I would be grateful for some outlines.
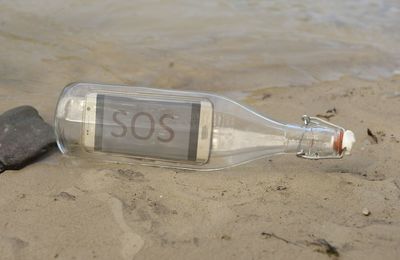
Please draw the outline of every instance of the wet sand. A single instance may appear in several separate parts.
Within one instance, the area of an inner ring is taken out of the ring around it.
[[[4,259],[133,259],[242,259],[289,258],[310,259],[337,258],[338,256],[321,244],[321,238],[335,247],[341,259],[395,259],[399,257],[400,225],[400,180],[399,176],[400,154],[399,108],[400,102],[400,77],[372,81],[368,81],[347,77],[337,81],[320,83],[310,86],[267,88],[249,92],[243,102],[272,117],[289,122],[298,122],[301,114],[325,115],[327,110],[335,108],[337,113],[330,118],[331,122],[353,129],[358,140],[352,155],[340,160],[327,160],[313,161],[297,158],[293,155],[276,156],[226,170],[213,172],[191,172],[135,166],[94,163],[63,157],[57,152],[19,171],[8,171],[0,175],[0,250]],[[366,134],[368,128],[377,136],[377,143]],[[370,211],[369,217],[362,214],[365,207]],[[12,100],[2,106],[13,106]]]
[[[41,0],[29,2],[17,0],[0,4],[0,112],[21,105],[33,105],[48,123],[52,123],[57,99],[63,87],[73,81],[109,83],[166,88],[211,91],[230,96],[277,120],[300,124],[301,114],[326,116],[334,123],[354,131],[358,139],[352,155],[339,160],[308,161],[291,155],[271,157],[226,170],[213,172],[191,172],[88,161],[64,157],[57,151],[18,171],[6,171],[0,175],[0,259],[230,259],[398,259],[400,255],[400,128],[400,56],[398,51],[400,6],[396,1],[351,0],[330,2],[252,1],[123,1],[107,0],[88,3],[80,0],[64,2]],[[363,215],[363,208],[370,210],[370,216]],[[368,128],[375,138],[367,135]]]

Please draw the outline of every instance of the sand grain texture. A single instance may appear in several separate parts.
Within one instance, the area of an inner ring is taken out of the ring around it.
[[[386,80],[370,81],[348,78],[306,87],[268,88],[247,93],[243,102],[274,118],[289,122],[299,122],[301,114],[324,114],[335,108],[336,112],[329,121],[354,130],[357,142],[352,155],[341,160],[308,161],[289,155],[268,158],[230,169],[214,172],[186,172],[137,166],[117,165],[82,161],[55,154],[19,171],[8,171],[0,175],[0,250],[3,259],[245,259],[334,259],[396,259],[400,254],[400,178],[399,172],[400,158],[399,99],[400,77]],[[368,128],[378,137],[378,143],[372,142],[367,133]],[[363,215],[363,208],[369,208],[370,216]]]

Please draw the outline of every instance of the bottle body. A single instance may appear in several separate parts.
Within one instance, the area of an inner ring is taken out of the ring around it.
[[[298,126],[285,124],[269,119],[234,101],[224,97],[208,93],[154,89],[149,88],[82,83],[77,83],[66,87],[60,97],[55,116],[55,128],[58,146],[64,154],[110,161],[145,164],[146,165],[187,169],[208,170],[221,169],[275,154],[292,153],[311,158],[328,157],[341,157],[344,149],[341,145],[344,129],[320,124]]]

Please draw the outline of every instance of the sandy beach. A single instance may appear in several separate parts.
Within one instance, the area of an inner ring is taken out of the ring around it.
[[[310,161],[287,155],[268,158],[230,169],[213,172],[190,172],[135,166],[94,163],[63,157],[57,152],[19,171],[7,171],[0,176],[1,240],[0,246],[3,259],[88,259],[92,258],[105,259],[173,259],[256,259],[275,258],[321,259],[338,256],[326,254],[325,248],[312,243],[322,238],[337,248],[340,259],[395,259],[399,256],[400,212],[398,205],[400,196],[399,159],[400,132],[398,126],[400,115],[397,109],[400,104],[400,77],[385,80],[369,81],[347,78],[306,87],[268,88],[249,93],[245,103],[270,116],[290,122],[299,121],[299,114],[325,114],[326,110],[335,108],[337,112],[329,121],[354,129],[358,141],[352,155],[340,160]],[[368,128],[377,136],[378,144],[366,134]],[[366,208],[372,213],[366,217],[361,211]]]
[[[95,82],[164,88],[209,91],[228,96],[278,121],[301,124],[301,115],[319,116],[333,123],[354,131],[357,141],[351,155],[339,160],[305,160],[290,154],[271,157],[221,171],[207,172],[185,171],[91,161],[63,156],[56,150],[19,171],[6,171],[0,175],[0,259],[312,259],[399,259],[400,255],[400,84],[398,43],[399,5],[386,0],[380,5],[366,1],[362,8],[353,1],[337,4],[309,4],[276,3],[266,6],[257,1],[245,3],[217,1],[203,5],[197,2],[131,3],[124,1],[101,1],[90,6],[78,0],[65,4],[42,0],[34,3],[13,2],[0,4],[0,112],[22,105],[33,105],[46,121],[52,125],[57,98],[64,86],[71,82]]]

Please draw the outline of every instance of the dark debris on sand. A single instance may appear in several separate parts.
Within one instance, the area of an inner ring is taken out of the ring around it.
[[[324,239],[318,239],[316,240],[307,244],[310,246],[311,246],[315,247],[315,251],[329,255],[327,256],[335,257],[339,257],[339,253],[335,246],[331,245],[329,242]]]

